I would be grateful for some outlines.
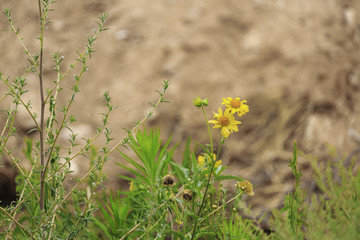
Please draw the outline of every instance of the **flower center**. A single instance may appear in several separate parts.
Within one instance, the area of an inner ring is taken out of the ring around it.
[[[241,101],[240,101],[236,99],[232,99],[230,102],[231,107],[236,108],[240,108],[241,104]]]
[[[230,123],[230,119],[229,118],[225,116],[221,116],[218,121],[221,126],[228,126]]]

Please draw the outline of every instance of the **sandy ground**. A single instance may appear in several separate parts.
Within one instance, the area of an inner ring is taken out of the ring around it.
[[[360,79],[360,1],[300,0],[221,0],[161,0],[157,1],[139,0],[96,0],[80,1],[62,0],[54,5],[56,11],[49,13],[51,21],[45,34],[45,76],[48,86],[54,79],[53,64],[49,61],[52,54],[58,50],[64,57],[62,72],[76,59],[76,51],[83,51],[87,36],[94,31],[96,17],[106,11],[110,16],[105,26],[111,28],[99,36],[89,66],[90,71],[84,74],[72,113],[79,119],[72,127],[82,137],[92,137],[101,119],[100,113],[105,110],[101,97],[104,91],[109,90],[112,97],[113,104],[119,106],[110,119],[115,138],[120,139],[124,134],[123,127],[130,128],[136,120],[141,119],[150,108],[148,101],[157,101],[157,95],[153,90],[161,88],[161,82],[167,79],[171,81],[167,97],[172,102],[161,105],[147,125],[161,128],[164,138],[173,133],[173,143],[182,142],[191,137],[203,143],[209,143],[203,117],[200,111],[193,106],[192,99],[196,96],[209,98],[208,116],[218,109],[224,97],[239,97],[247,100],[251,110],[243,120],[239,133],[230,136],[221,155],[224,165],[231,167],[226,172],[245,177],[256,185],[254,197],[248,200],[255,212],[260,213],[278,206],[285,192],[292,190],[293,179],[287,162],[292,155],[292,144],[296,140],[300,150],[322,159],[330,159],[327,145],[333,146],[341,156],[359,147]],[[38,50],[38,21],[36,1],[20,0],[1,0],[1,7],[11,8],[25,43],[32,54]],[[6,32],[9,23],[3,15],[0,19],[0,72],[11,77],[21,74],[28,64],[21,46],[12,32]],[[112,162],[123,161],[116,154],[106,168],[109,178],[107,185],[115,189],[128,186],[116,177],[122,170]],[[39,110],[38,84],[36,76],[31,73],[28,77],[28,89],[34,91],[26,96],[32,99],[34,111]],[[34,126],[21,110],[17,122],[20,135]],[[64,91],[57,101],[65,103],[74,82],[71,73],[63,85]],[[310,177],[309,162],[304,158],[299,158],[300,164],[304,170],[304,180]],[[79,161],[73,165],[79,175],[84,168],[83,162]],[[183,146],[180,144],[177,155],[180,159]],[[0,92],[7,88],[1,83]],[[12,144],[18,144],[19,140],[14,139]],[[228,182],[229,188],[233,187],[233,182]]]

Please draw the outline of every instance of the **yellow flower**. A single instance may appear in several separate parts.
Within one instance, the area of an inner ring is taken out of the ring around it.
[[[206,162],[210,162],[211,160],[209,156],[207,155],[209,154],[205,154],[203,157],[203,155],[199,155],[198,158],[198,164],[201,168],[202,167],[204,166]],[[222,163],[222,160],[218,160],[219,161],[216,161],[214,168],[215,168],[219,167]],[[213,153],[213,161],[215,161],[216,159],[216,154]]]
[[[218,162],[217,160],[214,166],[214,168],[215,168],[219,167],[222,163],[222,160],[218,160]]]
[[[216,120],[210,120],[209,123],[214,124],[216,125],[212,128],[221,128],[221,134],[226,138],[233,132],[237,132],[238,130],[237,124],[241,124],[241,122],[240,121],[236,121],[233,114],[228,110],[225,110],[224,114],[221,108],[219,108],[218,113],[214,113],[214,118],[218,119]]]
[[[205,158],[201,155],[199,155],[198,158],[198,164],[201,168],[202,167],[205,165]]]
[[[236,186],[242,190],[243,191],[250,196],[254,196],[253,188],[251,183],[248,181],[239,181],[241,182],[237,182],[235,186]]]
[[[222,104],[226,106],[230,113],[238,113],[239,118],[240,117],[248,112],[249,112],[249,106],[244,103],[248,102],[246,100],[240,101],[240,98],[237,98],[233,99],[230,97],[226,98],[228,99],[223,98],[223,100]]]
[[[134,182],[132,181],[130,182],[129,191],[134,191],[135,189]]]

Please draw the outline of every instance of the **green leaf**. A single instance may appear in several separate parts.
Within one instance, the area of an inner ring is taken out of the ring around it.
[[[132,159],[120,151],[119,150],[120,155],[128,162],[141,172],[143,175],[147,175],[148,174],[145,169],[145,168],[141,166],[141,165],[137,163]]]
[[[189,177],[190,171],[190,170],[181,165],[174,162],[170,162],[170,163],[172,167],[172,168],[176,174],[178,176],[182,178],[183,179],[179,179],[182,180],[187,179]]]
[[[130,168],[125,166],[125,165],[118,163],[114,163],[116,164],[132,173],[140,180],[145,184],[148,185],[149,183],[148,179],[144,176],[143,176],[138,172],[133,169]],[[129,181],[133,181],[135,179],[130,178],[131,180]],[[125,177],[124,179],[126,179]]]
[[[220,176],[215,176],[215,181],[226,180],[232,180],[243,181],[244,179],[240,177],[231,175],[218,175]]]
[[[182,167],[183,165],[186,168],[190,168],[191,160],[190,162],[191,158],[191,151],[190,149],[191,139],[190,136],[187,140],[185,148],[183,155]]]
[[[176,239],[186,240],[185,236],[184,235],[174,231],[170,230],[169,232],[169,236],[171,234],[176,237],[178,237]]]

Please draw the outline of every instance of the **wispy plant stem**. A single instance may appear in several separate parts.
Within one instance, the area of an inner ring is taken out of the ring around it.
[[[7,212],[4,208],[0,207],[0,210],[8,216],[21,230],[22,232],[26,232],[31,238],[35,240],[36,239],[32,236],[29,235],[31,235],[29,231],[23,226],[12,216]]]
[[[240,196],[243,195],[243,192],[238,193],[236,196],[235,196],[229,200],[223,205],[222,206],[218,206],[215,210],[209,213],[206,217],[199,221],[200,224],[202,222],[212,215],[217,212],[221,209],[225,207],[228,204],[236,199]]]
[[[40,96],[41,102],[40,123],[40,140],[39,138],[40,144],[40,155],[41,173],[41,177],[40,198],[40,209],[43,210],[44,206],[44,198],[45,194],[44,190],[45,182],[44,180],[45,176],[44,161],[45,157],[44,142],[44,125],[45,105],[43,87],[43,63],[42,65],[43,57],[43,39],[44,25],[44,21],[42,13],[41,2],[42,1],[38,0],[39,13],[40,21],[40,38],[39,36],[40,44],[39,65],[39,71],[38,76],[39,74]]]
[[[16,35],[18,40],[21,44],[25,51],[29,59],[31,66],[32,64],[38,73],[40,72],[40,71],[33,56],[31,55],[29,51],[25,45],[23,41],[23,38],[19,36],[19,30],[16,30],[14,23],[11,18],[11,13],[8,9],[4,9],[4,14],[6,15],[11,26],[11,28]]]
[[[40,132],[40,125],[39,127],[38,123],[35,118],[35,115],[31,113],[29,106],[22,100],[20,96],[11,85],[8,81],[8,79],[6,79],[1,76],[0,76],[2,81],[6,84],[9,89],[20,102],[24,107],[29,114],[33,121],[36,126],[36,127]]]
[[[40,198],[37,193],[35,189],[31,183],[28,176],[26,176],[24,171],[22,169],[18,162],[12,155],[9,150],[5,147],[3,147],[3,148],[5,152],[11,160],[15,165],[16,167],[24,178],[27,183],[28,183],[36,197],[37,197],[38,200],[40,200]]]
[[[204,109],[204,106],[203,105],[201,106],[204,117],[206,121],[206,124],[207,126],[210,139],[211,154],[212,152],[213,154],[213,143],[212,138],[211,131],[208,121],[207,116]]]

